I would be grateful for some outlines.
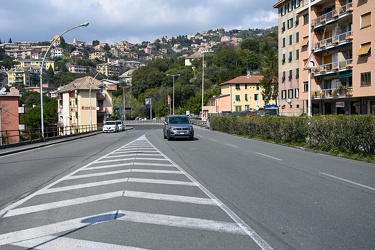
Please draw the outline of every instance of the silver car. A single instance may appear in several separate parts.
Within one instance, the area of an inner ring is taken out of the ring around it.
[[[163,132],[164,139],[166,139],[170,140],[176,138],[187,138],[191,140],[195,139],[194,138],[194,130],[193,126],[190,121],[189,117],[185,115],[170,115],[165,118]]]
[[[115,132],[113,133],[119,132],[119,127],[117,123],[115,122],[117,121],[106,121],[103,126],[103,132]]]

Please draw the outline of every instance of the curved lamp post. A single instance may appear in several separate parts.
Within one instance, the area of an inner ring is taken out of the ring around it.
[[[57,39],[58,39],[63,35],[68,32],[74,29],[81,27],[86,27],[90,24],[87,22],[80,24],[69,29],[65,31],[58,36],[53,39],[44,56],[42,62],[40,69],[40,93],[41,111],[41,136],[43,140],[44,138],[44,127],[43,100],[43,69],[45,60],[48,53],[51,48]]]
[[[172,76],[173,80],[173,115],[176,113],[174,111],[175,101],[174,86],[174,77],[176,76],[180,76],[180,74],[173,74],[175,75],[171,74],[167,74],[167,76]]]

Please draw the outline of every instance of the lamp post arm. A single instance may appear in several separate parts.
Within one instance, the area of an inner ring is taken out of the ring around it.
[[[53,39],[44,56],[41,64],[40,71],[40,91],[41,119],[41,137],[44,141],[44,121],[43,102],[43,70],[44,64],[46,57],[55,41],[63,35],[68,32],[79,27],[86,27],[90,24],[87,22],[80,24],[73,27],[63,32],[58,36]]]

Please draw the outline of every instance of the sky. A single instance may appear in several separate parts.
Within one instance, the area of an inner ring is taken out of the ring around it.
[[[226,30],[238,29],[242,30],[260,28],[268,28],[277,25],[277,10],[272,7],[279,0],[14,0],[10,1],[2,1],[0,8],[0,42],[8,42],[11,37],[13,42],[19,41],[34,42],[50,41],[54,35],[58,35],[69,29],[88,21],[90,26],[75,28],[64,35],[65,42],[71,43],[75,39],[91,44],[95,40],[112,44],[121,41],[127,41],[131,43],[140,43],[144,41],[152,42],[165,36],[169,38],[176,37],[180,35],[194,35],[200,32],[222,28]]]

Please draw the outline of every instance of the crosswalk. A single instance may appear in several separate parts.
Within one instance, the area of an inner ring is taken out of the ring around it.
[[[115,242],[109,242],[106,236],[93,239],[75,236],[76,233],[101,227],[118,227],[143,231],[150,230],[150,225],[154,226],[157,232],[162,232],[171,228],[175,230],[187,230],[184,234],[197,230],[211,234],[230,235],[234,235],[236,240],[241,237],[262,249],[273,249],[260,236],[208,190],[150,143],[145,136],[141,137],[71,173],[0,211],[3,226],[12,220],[24,222],[6,232],[2,230],[0,236],[0,249],[4,249],[8,246],[14,246],[33,249],[148,249],[153,248],[153,244],[115,238]],[[163,249],[168,249],[167,245],[163,245]],[[167,240],[164,244],[169,244]]]

